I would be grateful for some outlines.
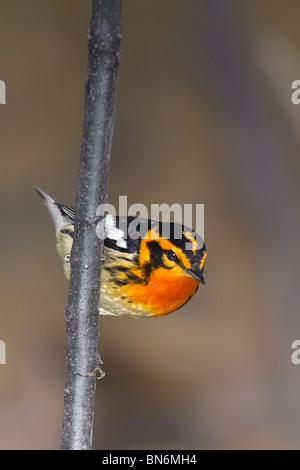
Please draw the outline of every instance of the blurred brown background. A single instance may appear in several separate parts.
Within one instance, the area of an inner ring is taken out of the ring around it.
[[[117,204],[119,195],[128,195],[128,203],[205,203],[205,237],[208,249],[206,285],[182,310],[159,320],[138,320],[101,317],[101,352],[107,377],[98,383],[94,437],[94,449],[300,449],[300,367],[291,363],[291,341],[300,338],[299,292],[300,240],[300,108],[291,103],[291,82],[300,78],[299,1],[270,0],[123,0],[123,54],[119,76],[114,139],[111,164],[109,202]],[[7,365],[0,365],[0,449],[54,449],[59,447],[62,420],[65,350],[64,310],[68,287],[56,252],[52,220],[32,188],[37,184],[58,201],[73,204],[75,200],[83,111],[84,83],[87,61],[86,34],[90,19],[91,2],[80,0],[0,0],[0,77],[7,85],[7,104],[0,106],[1,138],[0,208],[1,212],[1,296],[0,339],[7,343]]]

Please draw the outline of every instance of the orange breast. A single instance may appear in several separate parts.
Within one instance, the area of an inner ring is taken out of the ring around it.
[[[172,312],[182,306],[188,299],[194,295],[197,289],[199,282],[182,271],[180,267],[175,267],[175,268],[168,270],[164,268],[158,268],[152,273],[147,285],[134,283],[121,287],[126,293],[126,295],[132,298],[134,304],[138,304],[144,306],[146,310],[150,310],[157,316],[162,316]]]

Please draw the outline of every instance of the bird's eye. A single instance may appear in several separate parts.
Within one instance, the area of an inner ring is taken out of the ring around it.
[[[176,255],[172,250],[168,250],[167,252],[167,256],[168,260],[172,261],[176,261],[177,260],[177,256]]]

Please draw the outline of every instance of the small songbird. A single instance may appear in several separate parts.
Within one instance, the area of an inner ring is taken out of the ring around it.
[[[138,318],[151,318],[163,316],[177,310],[190,300],[196,292],[200,283],[204,284],[203,272],[207,254],[205,245],[201,237],[186,227],[175,223],[166,223],[145,219],[130,217],[120,217],[107,214],[105,218],[104,253],[104,259],[102,263],[100,298],[100,314]],[[43,199],[51,215],[55,226],[57,251],[63,262],[64,272],[68,280],[70,277],[70,255],[73,241],[75,213],[74,209],[68,206],[57,203],[41,189],[36,188],[37,192]],[[133,227],[139,227],[138,237],[135,231],[133,237]]]

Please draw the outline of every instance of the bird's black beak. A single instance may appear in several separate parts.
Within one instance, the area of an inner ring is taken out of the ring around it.
[[[186,269],[186,271],[189,275],[197,280],[204,285],[205,285],[205,282],[203,274],[203,269],[200,269],[198,265],[196,264],[189,269]]]

